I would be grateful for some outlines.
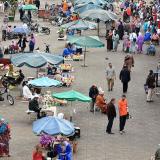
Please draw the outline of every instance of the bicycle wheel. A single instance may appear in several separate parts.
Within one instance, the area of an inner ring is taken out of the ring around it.
[[[11,95],[7,95],[7,99],[10,105],[14,105],[14,99]]]

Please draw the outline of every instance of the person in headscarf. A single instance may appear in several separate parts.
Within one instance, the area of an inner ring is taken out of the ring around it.
[[[113,48],[113,43],[112,38],[113,34],[111,29],[110,32],[109,30],[106,37],[107,43],[107,51],[111,51]]]
[[[130,51],[131,53],[135,53],[136,51],[136,46],[137,36],[134,30],[133,31],[130,35],[130,43],[131,41]]]
[[[9,151],[9,147],[10,133],[10,128],[8,124],[3,120],[5,119],[0,119],[0,157],[10,157]]]
[[[29,51],[32,52],[33,52],[35,45],[35,38],[33,34],[32,33],[29,41]]]
[[[113,43],[113,51],[116,52],[118,47],[119,41],[119,36],[117,31],[116,30],[112,37]]]
[[[140,31],[137,39],[137,43],[138,47],[137,49],[138,53],[142,53],[143,50],[144,38],[141,32]]]
[[[126,52],[128,45],[127,44],[129,36],[127,32],[125,32],[123,38],[123,51]]]
[[[120,20],[120,23],[118,27],[118,29],[119,39],[122,40],[124,33],[124,27],[122,22]]]

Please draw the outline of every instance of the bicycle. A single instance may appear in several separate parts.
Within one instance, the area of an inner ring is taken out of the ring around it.
[[[10,95],[9,90],[10,89],[4,88],[4,90],[0,90],[0,101],[4,101],[4,97],[3,99],[2,95],[6,94],[7,101],[8,101],[10,105],[14,105],[14,98]]]

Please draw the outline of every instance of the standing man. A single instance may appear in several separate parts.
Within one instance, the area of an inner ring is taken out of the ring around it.
[[[147,102],[153,102],[153,99],[152,99],[155,86],[155,76],[153,72],[153,70],[150,70],[149,74],[146,81],[146,85],[148,86]]]
[[[125,95],[122,95],[122,97],[118,102],[119,114],[120,118],[120,122],[119,126],[120,130],[120,134],[121,134],[125,133],[124,129],[126,122],[128,111],[128,103]]]
[[[108,84],[108,91],[112,91],[113,89],[114,83],[114,79],[116,79],[116,73],[114,67],[113,68],[111,62],[110,64],[109,62],[108,67],[106,70],[106,77]]]
[[[115,105],[116,101],[115,98],[112,98],[107,107],[107,112],[108,120],[108,124],[106,130],[107,133],[109,134],[113,134],[115,133],[111,132],[114,119],[116,116],[116,112]]]
[[[90,111],[93,112],[94,111],[94,107],[96,100],[96,98],[99,93],[98,89],[96,85],[92,85],[90,89],[89,90],[89,96],[92,100],[90,107]]]
[[[128,89],[128,83],[130,80],[130,71],[129,71],[127,66],[123,66],[123,67],[120,73],[119,78],[121,81],[123,85],[123,93],[126,93]]]

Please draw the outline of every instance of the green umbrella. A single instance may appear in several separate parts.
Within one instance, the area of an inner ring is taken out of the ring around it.
[[[70,30],[74,29],[81,30],[92,29],[96,29],[97,28],[97,24],[96,23],[87,21],[81,19],[79,20],[75,20],[77,21],[70,22],[61,26],[61,28],[68,29],[72,29]]]
[[[85,64],[86,52],[86,48],[99,48],[104,47],[104,43],[100,41],[99,37],[95,36],[79,36],[81,37],[77,36],[68,36],[67,39],[69,42],[78,46],[83,47],[85,48],[84,55],[84,66],[83,64],[84,68],[86,66]]]
[[[59,93],[52,94],[52,97],[59,99],[70,101],[76,101],[87,102],[91,102],[91,98],[87,96],[83,95],[83,94],[73,90],[68,91]]]
[[[38,10],[38,8],[34,5],[29,5],[31,4],[22,6],[22,10]]]

